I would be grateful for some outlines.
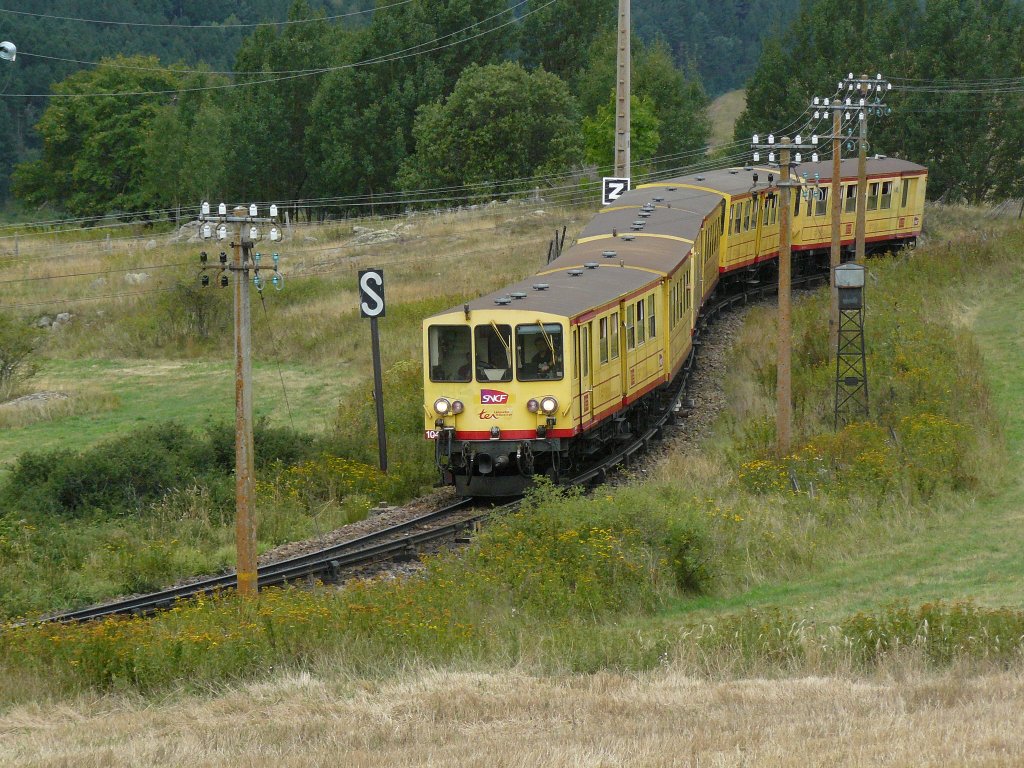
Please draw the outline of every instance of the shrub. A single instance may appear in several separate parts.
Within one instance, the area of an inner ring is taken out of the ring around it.
[[[6,314],[0,313],[0,402],[10,399],[19,386],[35,374],[36,368],[31,358],[41,344],[43,337],[42,331],[23,322],[15,319]]]

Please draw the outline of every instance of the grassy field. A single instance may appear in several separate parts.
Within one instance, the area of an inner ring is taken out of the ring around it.
[[[728,92],[716,98],[711,104],[709,110],[709,115],[712,125],[712,134],[710,140],[712,147],[733,142],[733,131],[736,120],[745,108],[745,93],[742,89]]]
[[[1021,543],[1024,536],[1024,414],[1021,390],[1024,350],[1020,334],[1021,234],[1014,222],[980,219],[978,210],[930,209],[928,244],[914,255],[874,262],[868,322],[877,417],[894,431],[854,426],[837,445],[824,429],[828,371],[807,329],[821,329],[822,295],[808,296],[797,305],[797,446],[793,457],[771,457],[761,421],[773,388],[764,373],[772,308],[753,310],[728,362],[728,408],[700,451],[671,457],[645,484],[608,490],[591,499],[539,494],[529,514],[488,529],[463,556],[429,560],[421,577],[332,590],[269,593],[253,606],[226,599],[187,606],[151,621],[110,622],[87,628],[27,630],[0,635],[0,765],[83,764],[313,764],[340,756],[354,765],[950,765],[1014,765],[1022,750],[1024,681]],[[803,472],[810,449],[834,458],[815,465],[820,488],[814,498],[777,485],[779,468]],[[865,482],[853,491],[828,470],[840,466]]]
[[[8,467],[21,451],[59,445],[79,449],[142,423],[172,420],[198,427],[216,418],[233,420],[234,371],[229,291],[197,288],[198,252],[214,245],[178,243],[159,233],[119,234],[108,242],[99,231],[83,241],[70,241],[70,235],[21,234],[16,257],[9,237],[0,262],[8,276],[1,308],[29,320],[71,311],[72,322],[47,334],[38,376],[23,386],[22,391],[55,391],[69,396],[68,401],[19,413],[0,408],[0,467]],[[369,332],[357,314],[355,282],[358,269],[371,265],[385,268],[392,311],[381,325],[384,366],[418,357],[420,317],[538,269],[556,225],[579,226],[577,211],[510,204],[456,215],[425,215],[408,219],[360,221],[369,230],[389,230],[399,240],[383,244],[360,244],[352,225],[296,226],[280,247],[287,290],[267,293],[265,306],[253,295],[256,412],[276,424],[314,430],[329,424],[343,394],[369,379]]]

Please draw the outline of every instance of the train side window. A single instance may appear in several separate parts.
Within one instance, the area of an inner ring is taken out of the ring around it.
[[[582,326],[580,346],[580,368],[582,377],[586,381],[589,374],[591,352],[590,323]]]
[[[649,327],[649,331],[648,335],[653,340],[656,336],[655,301],[653,294],[647,298],[647,311]]]
[[[756,229],[760,205],[760,197],[757,197],[752,200],[751,215],[751,227]]]
[[[848,184],[845,189],[845,213],[855,213],[857,204],[857,184]]]
[[[879,195],[879,185],[876,181],[868,185],[868,192],[866,209],[870,211],[878,209]]]
[[[634,306],[630,303],[626,308],[626,319],[625,323],[626,339],[626,344],[627,350],[632,350],[636,346],[635,329],[635,319]]]
[[[522,381],[562,379],[564,366],[562,326],[556,323],[528,324],[516,326],[517,372],[517,378]]]
[[[471,359],[471,339],[469,326],[431,325],[428,330],[428,350],[431,382],[470,382],[472,370]]]
[[[901,207],[906,209],[908,202],[908,197],[910,189],[910,181],[907,179],[902,179],[902,198]]]
[[[742,213],[742,204],[738,204],[734,206],[735,214],[733,222],[733,229],[734,233],[738,233],[741,231]]]
[[[609,326],[610,338],[609,337],[610,357],[613,360],[618,359],[620,354],[620,340],[619,342],[620,321],[619,312],[612,312]]]
[[[892,181],[883,181],[881,187],[880,209],[891,209],[892,187]]]
[[[744,203],[743,224],[743,231],[748,231],[750,227],[750,219],[751,203],[749,199]]]
[[[777,223],[778,201],[777,196],[773,194],[771,198],[770,213],[770,219],[769,224],[774,225]]]
[[[512,381],[512,334],[510,325],[498,325],[497,324],[477,325],[474,332],[475,359],[474,366],[477,382],[500,381]]]
[[[800,214],[801,201],[802,195],[799,189],[795,190],[796,198],[794,210],[794,218],[799,216]]]
[[[646,339],[645,306],[645,300],[641,298],[636,304],[636,320],[637,346],[644,344]]]
[[[814,216],[823,216],[826,214],[828,202],[828,188],[824,187],[820,187],[815,190],[816,198],[815,196]]]
[[[609,336],[608,332],[609,318],[600,318],[599,323],[599,358],[602,365],[609,361]]]

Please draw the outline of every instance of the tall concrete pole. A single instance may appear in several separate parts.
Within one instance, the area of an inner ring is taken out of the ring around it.
[[[258,591],[257,574],[254,480],[253,395],[251,348],[251,324],[249,294],[249,276],[251,241],[246,240],[245,225],[240,223],[234,244],[233,271],[235,336],[234,347],[236,360],[235,375],[236,415],[236,512],[237,590],[242,597],[254,597]],[[246,208],[235,208],[233,215],[242,219],[247,213]]]
[[[617,48],[616,109],[614,175],[619,178],[631,178],[630,138],[631,112],[631,39],[630,0],[619,0]]]
[[[780,171],[781,179],[779,184],[781,205],[779,222],[780,230],[780,245],[778,263],[778,328],[777,355],[777,444],[776,448],[779,458],[788,454],[791,445],[792,415],[791,353],[792,341],[791,272],[791,238],[790,207],[792,203],[792,188],[790,180],[790,139],[782,136],[780,154]]]
[[[830,106],[833,118],[832,135],[832,177],[830,191],[832,202],[831,219],[830,288],[829,341],[830,358],[836,354],[839,331],[839,312],[838,291],[835,281],[835,270],[841,263],[841,215],[844,202],[841,198],[841,114],[842,104],[840,99],[834,99]]]

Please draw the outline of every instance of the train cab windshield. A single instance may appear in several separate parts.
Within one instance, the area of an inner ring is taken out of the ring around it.
[[[488,325],[477,325],[474,332],[476,377],[478,382],[499,381],[511,381],[513,368],[512,357],[512,333],[511,326],[492,323]]]
[[[519,325],[516,329],[516,343],[518,367],[517,376],[519,380],[524,381],[561,379],[563,375],[563,356],[562,327],[557,324],[541,324]]]
[[[462,325],[455,326],[435,325],[429,328],[428,336],[430,376],[432,382],[470,382],[472,372],[470,327]]]

